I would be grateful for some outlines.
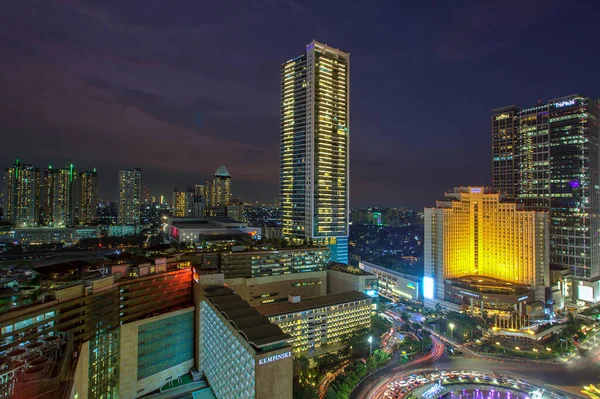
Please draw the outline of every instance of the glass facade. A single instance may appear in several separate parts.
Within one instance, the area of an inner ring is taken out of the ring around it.
[[[509,111],[502,109],[493,116],[494,160],[494,187],[498,189],[515,184],[515,195],[527,210],[545,211],[550,213],[550,261],[555,267],[572,269],[573,278],[589,280],[600,277],[600,209],[599,152],[598,101],[576,95],[572,95],[547,102],[531,108],[519,110],[511,106]],[[503,160],[514,156],[513,174],[509,173],[510,162]],[[508,144],[513,130],[512,152]],[[506,142],[499,140],[506,135]]]
[[[99,331],[89,342],[89,398],[94,399],[114,399],[118,398],[118,383],[119,345],[119,328],[111,331]]]
[[[183,314],[159,320],[140,326],[138,330],[138,360],[137,379],[140,380],[185,362],[194,358],[193,352],[194,344],[194,327],[193,312],[188,312]]]

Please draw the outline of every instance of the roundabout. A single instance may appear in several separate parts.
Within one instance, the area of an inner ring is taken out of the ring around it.
[[[448,371],[433,369],[423,369],[418,372],[404,376],[388,383],[370,397],[374,399],[436,399],[440,398],[449,399],[474,399],[478,398],[485,399],[566,399],[570,397],[559,392],[550,391],[531,382],[507,373],[471,371]]]

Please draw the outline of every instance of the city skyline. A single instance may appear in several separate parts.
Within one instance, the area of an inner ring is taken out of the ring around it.
[[[82,2],[47,2],[30,7],[9,7],[4,16],[0,42],[2,79],[0,85],[11,102],[2,108],[0,128],[8,136],[0,154],[1,165],[10,165],[17,156],[34,165],[73,163],[87,168],[98,167],[100,198],[117,198],[113,175],[120,169],[142,167],[151,191],[167,195],[175,187],[183,187],[210,176],[216,163],[225,162],[236,177],[236,195],[249,201],[273,202],[277,196],[278,66],[313,38],[353,53],[353,144],[351,148],[351,208],[369,205],[421,208],[440,192],[459,184],[490,185],[489,156],[492,146],[488,131],[490,110],[504,103],[529,104],[574,93],[596,96],[600,91],[600,84],[587,78],[593,75],[594,62],[579,62],[592,44],[592,35],[581,35],[581,29],[591,25],[593,12],[582,15],[573,4],[522,2],[498,5],[412,5],[405,8],[392,3],[376,8],[361,4],[342,7],[338,17],[346,23],[333,31],[312,8],[297,2],[265,4],[259,11],[246,4],[230,8],[229,21],[219,19],[222,10],[215,4],[194,13],[197,4],[179,8],[158,6],[141,15],[127,5],[119,3],[90,6]],[[559,47],[562,54],[542,69],[538,68],[540,53],[549,53]],[[578,28],[578,41],[556,32],[556,25],[565,33]],[[220,49],[227,48],[242,61],[236,63]],[[575,62],[579,63],[577,74],[563,74]],[[266,28],[255,33],[251,26],[255,22]],[[219,36],[219,45],[214,45],[205,39]],[[38,146],[25,145],[33,140]],[[553,41],[545,40],[553,32]]]

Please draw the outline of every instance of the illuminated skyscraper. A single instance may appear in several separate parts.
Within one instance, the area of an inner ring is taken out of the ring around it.
[[[40,170],[30,165],[23,164],[17,159],[14,166],[5,169],[4,182],[4,206],[3,221],[10,223],[16,227],[33,227],[39,225],[40,191]]]
[[[184,217],[191,216],[191,210],[193,193],[189,191],[178,191],[176,188],[173,193],[173,217]]]
[[[142,174],[141,169],[133,169],[129,170],[119,170],[119,196],[118,223],[121,225],[139,225],[140,221],[140,211],[142,192]]]
[[[471,285],[463,278],[467,277],[476,282],[472,285],[486,289],[493,288],[487,296],[480,295],[481,302],[487,299],[493,302],[492,293],[508,296],[512,294],[523,299],[545,301],[546,297],[545,287],[549,287],[548,216],[546,212],[524,211],[522,204],[504,201],[504,196],[485,187],[461,187],[447,194],[443,201],[438,201],[435,208],[425,208],[424,231],[425,238],[424,251],[424,277],[425,298],[444,300],[452,302],[458,299],[449,294],[451,287],[463,287],[463,291],[458,291],[456,296],[470,299],[474,296],[464,290]],[[531,294],[526,297],[516,289],[518,285],[531,288]],[[501,281],[487,281],[483,278],[490,278]],[[498,296],[497,302],[508,299]]]
[[[58,169],[53,169],[50,165],[45,171],[43,193],[42,198],[43,206],[44,224],[48,226],[57,227],[70,227],[75,224],[76,206],[76,194],[77,174],[72,164],[64,168]]]
[[[515,106],[509,106],[493,110],[492,123],[492,138],[493,142],[492,146],[493,158],[493,189],[510,197],[515,198],[517,190],[518,176],[518,171],[515,167],[516,163],[515,156],[519,121],[518,117],[519,109]]]
[[[331,246],[332,260],[344,263],[348,262],[349,157],[349,54],[314,41],[306,47],[305,53],[284,63],[281,70],[281,117],[280,182],[280,201],[283,223],[283,234],[291,240],[309,240]]]
[[[208,216],[226,216],[226,207],[231,197],[231,176],[227,168],[222,164],[216,171],[212,181],[207,182],[206,195],[206,211]]]
[[[79,172],[79,175],[77,200],[78,212],[78,224],[83,225],[89,225],[96,219],[97,213],[97,173],[95,167],[92,171]]]
[[[592,302],[600,301],[600,194],[600,182],[599,149],[600,131],[598,125],[598,101],[577,95],[573,95],[541,103],[531,108],[518,110],[515,121],[517,132],[513,150],[517,199],[525,205],[525,209],[546,211],[550,212],[550,262],[554,267],[571,269],[574,278],[581,281],[575,286],[586,285],[584,298],[574,292],[576,298]],[[512,177],[508,174],[494,176],[494,185],[500,187],[506,184],[502,180]],[[493,117],[511,120],[513,114],[499,112]],[[586,293],[590,290],[594,291],[590,296]]]

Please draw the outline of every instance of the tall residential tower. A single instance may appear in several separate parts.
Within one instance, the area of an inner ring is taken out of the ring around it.
[[[95,221],[97,214],[97,172],[95,168],[91,171],[80,172],[78,176],[79,180],[78,185],[77,201],[78,205],[78,224],[83,225],[88,225]]]
[[[39,222],[40,194],[40,170],[30,165],[22,164],[18,158],[13,166],[5,169],[4,182],[4,208],[3,221],[7,222],[16,227],[31,227],[38,226]]]
[[[283,234],[290,240],[311,240],[316,243],[327,244],[331,246],[332,260],[344,263],[348,262],[349,168],[349,54],[314,41],[308,44],[304,53],[284,63],[281,70],[281,105],[280,192],[280,205],[282,210]]]
[[[142,192],[142,174],[141,169],[132,169],[130,170],[119,170],[119,196],[118,219],[118,223],[121,225],[140,225],[140,211]]]

